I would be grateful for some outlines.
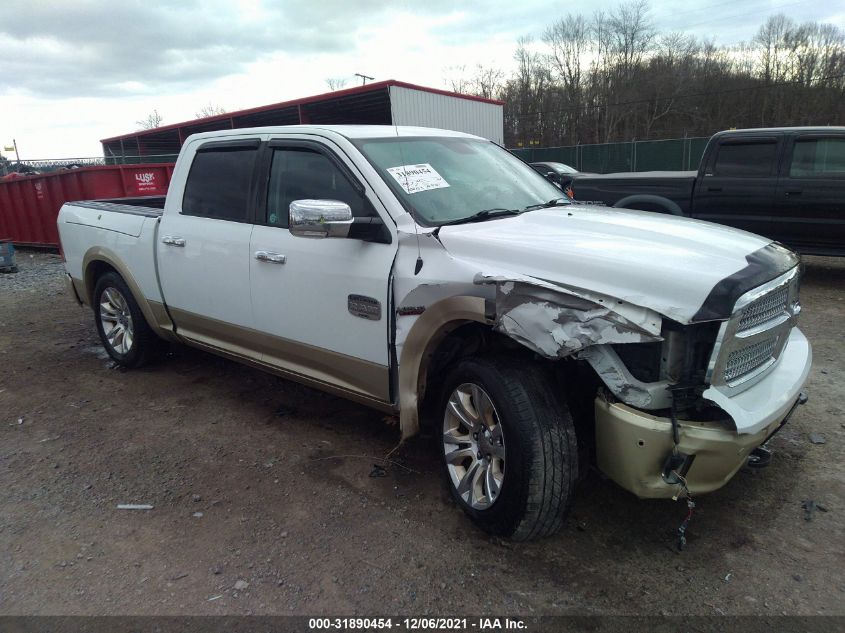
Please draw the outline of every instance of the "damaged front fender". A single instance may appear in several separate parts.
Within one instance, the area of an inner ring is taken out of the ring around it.
[[[623,343],[638,343],[660,341],[661,317],[655,312],[611,298],[543,283],[536,283],[523,280],[496,278],[478,276],[475,283],[494,283],[496,287],[494,330],[506,335],[546,358],[557,359],[571,356],[590,346]]]
[[[615,298],[489,267],[485,272],[477,272],[476,263],[449,256],[435,235],[400,233],[400,243],[407,242],[411,248],[400,249],[394,268],[399,271],[414,270],[417,257],[425,261],[419,275],[396,275],[394,290],[396,299],[394,348],[398,362],[398,400],[403,438],[411,436],[419,430],[418,408],[421,397],[426,392],[425,379],[428,360],[433,349],[449,330],[469,321],[482,322],[547,359],[560,359],[576,355],[587,349],[602,349],[610,344],[660,341],[662,319],[656,312]],[[633,400],[623,394],[642,394],[633,405],[642,405],[644,400],[655,400],[649,390],[638,389],[639,385],[626,387],[631,375],[621,375],[611,380],[606,369],[601,375],[612,391],[624,401]],[[590,355],[584,359],[593,364],[601,355]]]

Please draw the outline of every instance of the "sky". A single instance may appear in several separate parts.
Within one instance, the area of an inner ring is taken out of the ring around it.
[[[100,139],[138,130],[137,123],[156,109],[166,125],[193,119],[199,110],[210,104],[232,111],[327,92],[326,78],[346,78],[348,88],[361,82],[354,73],[442,88],[453,67],[496,66],[509,75],[517,39],[524,36],[539,38],[548,25],[566,14],[613,10],[619,0],[593,0],[589,3],[541,0],[277,0],[3,0],[0,10],[0,153],[16,139],[22,160],[102,156]],[[750,40],[767,15],[783,12],[799,21],[814,20],[845,27],[845,0],[688,0],[650,0],[650,15],[659,31],[681,31],[725,45]]]

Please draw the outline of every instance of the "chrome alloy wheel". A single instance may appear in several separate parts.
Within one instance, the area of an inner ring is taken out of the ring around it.
[[[505,448],[503,431],[498,414],[489,395],[479,386],[471,383],[465,383],[458,386],[452,393],[447,403],[443,424],[443,446],[447,468],[452,484],[461,498],[474,510],[487,510],[499,497],[505,475]]]
[[[104,334],[109,344],[117,354],[124,355],[131,350],[134,339],[134,328],[130,309],[126,299],[119,290],[113,287],[107,287],[101,295],[99,315]]]

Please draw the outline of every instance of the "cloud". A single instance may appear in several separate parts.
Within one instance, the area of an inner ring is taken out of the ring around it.
[[[0,94],[21,94],[56,99],[82,96],[115,97],[172,94],[198,89],[216,80],[246,72],[250,65],[282,55],[307,65],[319,58],[353,59],[364,50],[379,46],[380,41],[361,42],[361,34],[390,26],[395,15],[412,15],[428,27],[424,45],[431,47],[481,46],[527,35],[540,36],[545,27],[568,11],[590,14],[595,10],[613,8],[618,0],[596,0],[587,8],[546,0],[515,2],[508,0],[427,0],[423,3],[410,0],[182,0],[5,0],[0,15]],[[413,27],[397,48],[381,50],[381,56],[400,57],[423,42],[409,35],[420,30]],[[658,23],[673,20],[669,0],[652,0],[653,15]],[[723,16],[703,13],[711,30]],[[701,18],[703,7],[685,11],[690,18]],[[727,2],[720,0],[714,6],[726,8]]]
[[[187,90],[214,79],[242,71],[247,64],[279,52],[301,55],[338,54],[354,47],[357,24],[370,19],[391,4],[386,0],[366,0],[362,2],[320,2],[293,0],[274,8],[255,2],[234,2],[196,0],[168,3],[143,2],[139,0],[76,0],[45,2],[11,2],[0,14],[0,59],[4,60],[0,81],[0,92],[15,91],[47,97],[104,96]]]
[[[98,139],[133,131],[136,122],[157,108],[168,124],[189,119],[205,104],[212,103],[233,111],[327,91],[325,77],[343,77],[356,86],[355,72],[443,88],[448,67],[464,66],[471,74],[478,62],[511,73],[517,37],[529,34],[539,38],[548,25],[570,12],[590,16],[595,10],[610,10],[622,0],[594,0],[588,4],[547,0],[207,0],[0,0],[0,144],[16,138],[26,158],[98,155],[101,151]],[[650,0],[656,26],[664,31],[678,29],[718,38],[719,43],[733,43],[750,38],[768,14],[782,10],[795,14],[794,0],[747,0],[749,5],[729,0],[703,0],[680,7],[675,0]],[[820,2],[801,5],[796,19],[843,23],[842,7]]]
[[[616,0],[594,0],[588,5],[573,5],[552,0],[535,0],[531,2],[470,2],[457,4],[462,18],[437,31],[437,35],[443,43],[459,40],[463,42],[482,42],[487,39],[507,34],[512,38],[515,47],[516,39],[523,36],[541,36],[546,27],[569,12],[591,15],[593,10],[617,4]]]

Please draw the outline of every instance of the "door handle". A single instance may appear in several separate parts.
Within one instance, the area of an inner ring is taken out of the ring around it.
[[[284,264],[286,261],[286,256],[278,253],[265,251],[256,251],[254,254],[255,259],[261,261],[277,264]]]
[[[786,196],[795,195],[801,195],[802,191],[801,189],[786,189],[785,192]]]
[[[710,192],[722,192],[723,188],[721,187],[709,187],[706,189]]]
[[[168,245],[180,247],[185,247],[186,241],[184,238],[172,236],[162,236],[162,243]]]

